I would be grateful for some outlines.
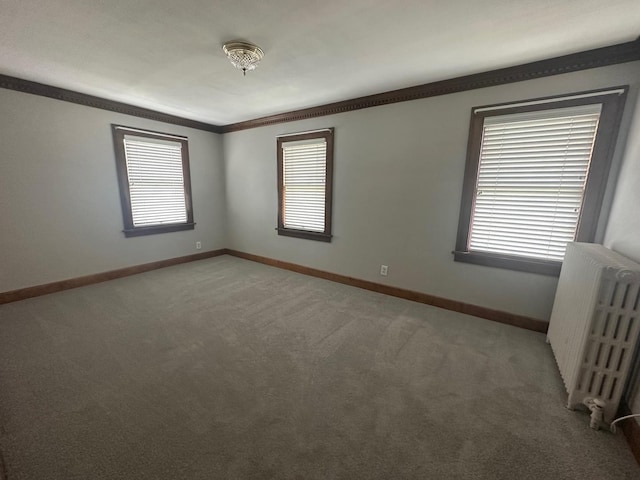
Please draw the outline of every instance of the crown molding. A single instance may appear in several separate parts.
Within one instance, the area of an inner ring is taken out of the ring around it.
[[[119,102],[62,88],[0,74],[0,88],[12,90],[46,97],[81,105],[162,122],[221,134],[221,127],[219,126],[193,120]]]
[[[640,38],[633,41],[514,66],[420,85],[313,107],[304,109],[286,112],[221,126],[193,120],[65,89],[5,75],[0,74],[0,88],[38,95],[68,102],[148,119],[216,133],[225,133],[324,116],[379,106],[506,84],[578,71],[640,60]]]
[[[640,60],[640,38],[633,41],[519,65],[420,85],[323,105],[254,119],[222,126],[222,133],[226,133],[282,123],[330,115],[367,108],[443,95],[539,78],[617,64]]]

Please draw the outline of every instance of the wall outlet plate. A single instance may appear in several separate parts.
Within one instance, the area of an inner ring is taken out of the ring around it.
[[[388,272],[388,266],[386,265],[381,265],[380,270],[380,275],[385,276],[387,276]]]
[[[202,248],[202,245],[200,241],[196,241],[196,249],[198,249],[198,250]]]

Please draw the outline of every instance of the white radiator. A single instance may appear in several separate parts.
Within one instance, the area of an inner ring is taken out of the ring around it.
[[[548,340],[551,346],[568,393],[568,408],[573,409],[592,399],[599,401],[604,423],[610,423],[614,418],[630,371],[640,330],[640,265],[600,245],[583,243],[569,243],[567,249],[561,272],[548,332]]]

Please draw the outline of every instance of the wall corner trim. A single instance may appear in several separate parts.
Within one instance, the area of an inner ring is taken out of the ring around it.
[[[226,249],[226,253],[236,257],[291,271],[384,294],[425,304],[502,323],[538,332],[546,333],[548,325],[545,321],[463,302],[405,289],[386,285],[317,269],[283,261],[230,249]]]
[[[3,292],[0,292],[0,305],[57,292],[102,282],[180,264],[214,257],[226,254],[226,249],[219,249],[195,254],[167,259],[118,269],[54,282],[50,283]]]

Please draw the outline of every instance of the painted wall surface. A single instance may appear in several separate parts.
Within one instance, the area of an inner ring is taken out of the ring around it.
[[[616,188],[604,242],[606,246],[640,263],[640,101],[636,104],[635,113],[631,126],[618,183]],[[637,364],[634,373],[634,378],[630,383],[631,387],[630,404],[633,412],[640,413],[640,351],[637,355]]]
[[[629,102],[634,105],[640,79],[640,62],[626,64],[356,111],[337,115],[247,130],[223,135],[228,213],[228,247],[239,250],[355,277],[546,320],[550,316],[557,280],[553,277],[454,262],[452,256],[457,231],[471,107],[629,84],[631,88]],[[335,126],[333,222],[333,242],[325,243],[277,235],[276,139],[277,135]],[[618,145],[624,145],[632,109],[626,109]],[[601,242],[612,191],[609,187],[600,229]],[[617,148],[610,184],[614,186],[622,148]],[[388,278],[378,275],[381,263],[389,266]]]
[[[7,90],[0,89],[0,144],[0,292],[195,253],[195,241],[202,241],[202,251],[225,247],[226,215],[222,143],[219,135]],[[122,217],[111,128],[111,123],[188,136],[189,144],[195,230],[129,238],[124,238]]]

